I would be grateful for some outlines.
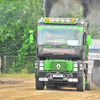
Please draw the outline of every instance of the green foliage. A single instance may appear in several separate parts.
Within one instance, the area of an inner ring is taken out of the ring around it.
[[[35,42],[32,46],[29,41],[29,33],[28,33],[30,29],[34,30],[36,34],[37,27],[37,23],[39,15],[40,16],[44,16],[44,11],[43,13],[42,7],[43,1],[41,0],[21,0],[13,1],[15,0],[10,1],[2,0],[0,4],[0,47],[3,49],[0,49],[0,54],[1,56],[6,55],[17,55],[21,58],[23,58],[28,55],[29,56],[35,55],[36,51],[35,50]]]
[[[28,74],[28,70],[26,69],[22,69],[21,72],[23,74]]]
[[[32,62],[28,61],[27,60],[27,64],[25,64],[25,68],[27,68],[29,74],[32,73],[36,72],[35,71],[35,67]]]
[[[89,31],[90,36],[91,34],[92,39],[100,39],[100,29],[98,28],[91,28]]]
[[[35,71],[35,64],[34,66],[36,59],[37,61],[37,58],[32,56],[29,56],[24,58],[20,60],[19,61],[18,57],[13,57],[9,56],[11,57],[8,56],[6,59],[6,73],[12,74],[13,73],[28,73],[28,74],[36,72]],[[27,71],[26,72],[26,70],[27,70]]]
[[[22,40],[25,42],[22,43],[22,47],[17,51],[19,56],[19,57],[23,57],[23,58],[28,55],[30,56],[34,56],[36,52],[36,50],[35,45],[36,47],[35,42],[32,44],[29,42],[29,37],[30,37],[28,32],[29,32],[30,29],[34,30],[35,33],[37,33],[37,26],[38,18],[39,16],[43,16],[44,13],[42,9],[41,10],[42,6],[42,2],[43,4],[42,0],[29,0],[29,6],[28,4],[29,8],[28,11],[26,11],[25,17],[27,18],[24,20],[28,22],[26,23],[24,29],[25,35],[24,33]]]

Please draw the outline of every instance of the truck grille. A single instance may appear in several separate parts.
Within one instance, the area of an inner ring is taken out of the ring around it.
[[[73,61],[63,60],[46,60],[44,63],[44,70],[58,71],[73,71]]]
[[[51,66],[51,70],[54,70],[65,71],[67,70],[66,62],[58,61],[54,61],[56,62],[52,61],[51,64],[50,68]]]

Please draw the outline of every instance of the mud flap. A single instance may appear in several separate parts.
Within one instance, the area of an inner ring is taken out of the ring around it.
[[[88,73],[87,80],[85,87],[85,90],[92,90],[92,76],[93,75],[89,74]]]

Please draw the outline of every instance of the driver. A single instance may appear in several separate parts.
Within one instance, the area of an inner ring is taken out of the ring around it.
[[[79,40],[80,38],[80,33],[79,32],[75,34],[75,40]]]
[[[51,36],[50,38],[50,32],[49,34],[46,30],[43,35],[42,42],[42,43],[46,43],[49,39],[50,41]]]

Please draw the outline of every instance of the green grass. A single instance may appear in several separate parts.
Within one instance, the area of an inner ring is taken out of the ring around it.
[[[15,74],[0,74],[0,77],[34,77],[34,74],[27,74],[21,73],[23,74],[19,74],[13,73]]]

